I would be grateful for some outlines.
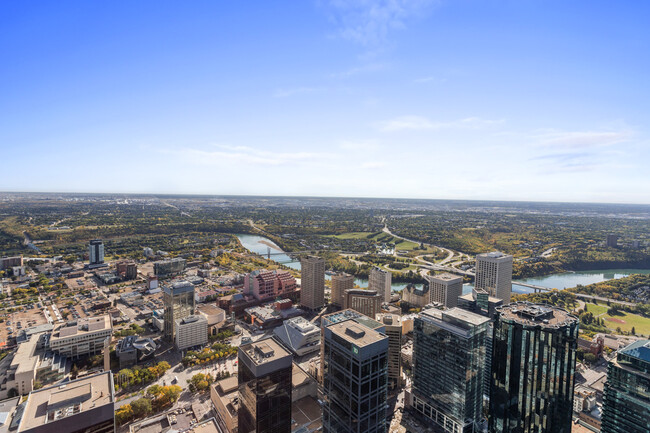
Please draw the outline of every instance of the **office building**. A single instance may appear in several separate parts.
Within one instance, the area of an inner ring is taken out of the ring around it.
[[[410,283],[401,291],[401,301],[407,306],[411,308],[422,308],[430,303],[429,286],[425,284],[418,288],[415,284]]]
[[[482,423],[483,393],[485,365],[486,341],[489,319],[479,315],[457,308],[443,311],[435,308],[430,308],[423,311],[416,317],[414,325],[413,378],[413,406],[416,411],[428,418],[443,431],[453,433],[471,433],[479,430]]]
[[[136,364],[145,362],[153,357],[157,348],[156,343],[151,338],[147,338],[134,336],[127,336],[121,340],[116,344],[115,351],[117,357],[119,361],[119,365],[120,369],[129,367]]]
[[[17,433],[113,433],[115,429],[114,414],[115,406],[113,377],[110,371],[109,371],[30,392],[27,399]]]
[[[475,282],[475,288],[486,290],[490,296],[503,300],[505,304],[510,302],[512,286],[512,275],[513,257],[500,252],[491,252],[477,255],[476,259]]]
[[[650,432],[650,340],[639,340],[618,351],[614,359],[609,362],[604,390],[601,433],[633,433]]]
[[[89,266],[100,265],[104,263],[104,245],[102,240],[96,240],[91,240],[89,244]]]
[[[3,270],[15,267],[22,267],[23,265],[23,256],[21,255],[19,256],[0,258],[0,270]]]
[[[316,310],[321,308],[325,305],[324,298],[325,274],[325,261],[321,258],[313,256],[309,256],[301,259],[301,299],[300,304],[310,310]]]
[[[579,319],[560,308],[547,305],[532,304],[527,302],[516,302],[497,308],[494,325],[489,417],[489,432],[494,433],[570,433],[572,426],[574,382]]]
[[[214,383],[211,387],[210,395],[213,406],[217,415],[216,420],[222,430],[228,433],[238,433],[238,427],[239,394],[238,385],[238,376],[232,376]]]
[[[356,289],[346,290],[344,297],[344,302],[343,309],[353,309],[368,317],[373,318],[381,311],[382,297],[374,290]]]
[[[180,274],[185,270],[186,264],[186,260],[182,258],[173,258],[175,259],[163,260],[154,262],[154,272],[155,276],[160,277],[167,277]]]
[[[53,330],[49,341],[50,349],[58,355],[74,358],[90,354],[96,354],[102,352],[105,346],[106,340],[112,337],[113,330],[111,317],[108,314],[103,316],[92,317],[70,321],[62,324],[56,325]]]
[[[438,275],[428,276],[430,302],[442,304],[447,308],[453,308],[457,306],[458,301],[458,297],[462,295],[463,283],[463,277],[454,275],[447,273],[443,273]]]
[[[163,315],[164,325],[164,330],[163,334],[166,339],[170,341],[175,341],[175,324],[176,320],[185,318],[194,314],[195,304],[194,287],[190,282],[182,281],[163,287],[163,297],[164,311]]]
[[[373,267],[370,271],[369,275],[368,286],[368,290],[376,290],[382,299],[382,301],[388,303],[391,301],[392,287],[392,274],[390,271],[384,270],[378,267]]]
[[[256,342],[240,346],[238,352],[238,381],[240,401],[240,406],[238,416],[238,432],[243,433],[289,433],[291,429],[292,375],[292,355],[284,349],[281,345],[271,338],[267,338]]]
[[[387,313],[380,313],[375,316],[376,320],[384,325],[385,329],[385,333],[388,338],[389,347],[388,348],[388,374],[389,388],[393,389],[400,386],[402,381],[401,359],[402,331],[401,316]]]
[[[175,345],[178,350],[182,350],[201,345],[207,344],[208,340],[208,324],[206,318],[201,315],[193,315],[180,319],[176,319],[175,324]]]
[[[321,332],[319,328],[302,317],[296,317],[284,321],[280,326],[274,329],[274,333],[278,339],[296,355],[301,356],[320,350]]]
[[[489,318],[493,318],[495,316],[497,307],[498,307],[504,304],[504,300],[490,296],[486,290],[473,288],[472,292],[458,297],[458,307],[475,313],[483,315]]]
[[[323,389],[325,401],[323,408],[323,433],[386,433],[386,410],[388,371],[388,337],[363,325],[358,321],[351,319],[328,325],[324,329],[324,342]]]
[[[252,296],[256,299],[261,301],[270,300],[293,293],[297,290],[297,284],[295,278],[287,271],[275,270],[277,271],[261,270],[257,270],[245,275],[244,282],[244,287],[243,294]]]
[[[218,307],[214,304],[202,304],[196,306],[196,312],[206,318],[208,327],[208,335],[216,335],[226,324],[226,311]]]
[[[125,280],[133,280],[137,278],[137,265],[135,262],[127,261],[123,261],[116,264],[116,269],[118,276]]]
[[[342,273],[332,275],[331,280],[331,304],[343,309],[344,301],[344,295],[346,290],[350,290],[354,288],[354,276],[348,274]]]
[[[616,248],[618,245],[618,235],[614,234],[608,234],[606,238],[606,246],[612,248]]]

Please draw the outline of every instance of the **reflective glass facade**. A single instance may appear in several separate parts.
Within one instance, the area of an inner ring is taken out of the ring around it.
[[[498,308],[494,326],[490,395],[489,428],[490,433],[570,433],[572,424],[573,393],[578,331],[578,319],[559,308],[518,302]]]
[[[650,340],[641,340],[619,351],[615,359],[608,364],[607,382],[605,383],[601,433],[645,433],[650,432]]]

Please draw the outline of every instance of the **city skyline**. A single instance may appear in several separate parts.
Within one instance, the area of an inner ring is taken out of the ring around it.
[[[575,3],[552,2],[496,3],[402,0],[389,2],[345,1],[288,2],[250,6],[197,3],[193,7],[147,2],[128,5],[70,3],[66,4],[3,4],[0,51],[7,63],[0,73],[0,140],[4,161],[0,189],[7,191],[88,192],[353,197],[625,203],[648,203],[650,152],[646,104],[650,91],[645,82],[650,62],[645,55],[650,39],[644,20],[650,6],[643,4]]]

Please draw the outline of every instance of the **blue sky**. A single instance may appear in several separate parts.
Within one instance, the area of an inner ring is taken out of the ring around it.
[[[0,7],[0,191],[126,192],[394,197],[650,203],[650,26],[650,3],[633,1],[345,0],[207,2],[3,2]]]

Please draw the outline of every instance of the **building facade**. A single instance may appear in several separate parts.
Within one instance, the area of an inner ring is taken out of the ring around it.
[[[458,306],[458,298],[462,295],[463,283],[463,277],[454,275],[447,273],[443,273],[443,274],[428,276],[429,288],[430,302],[442,304],[447,308],[453,308]]]
[[[302,317],[296,317],[284,321],[281,326],[274,329],[274,333],[278,339],[296,355],[301,356],[320,350],[321,332],[319,328]]]
[[[309,256],[301,259],[301,287],[300,304],[304,307],[310,310],[316,310],[322,308],[325,303],[324,297],[325,277],[325,261],[321,258],[313,256]]]
[[[435,308],[430,308],[421,312],[415,319],[414,327],[413,374],[413,406],[416,411],[430,419],[443,431],[453,433],[469,433],[481,431],[480,426],[484,424],[482,415],[485,368],[486,345],[489,319],[479,315],[457,308],[443,311]]]
[[[426,284],[419,288],[414,284],[410,283],[402,290],[401,295],[401,301],[405,304],[412,308],[422,308],[430,302],[429,288],[427,284]]]
[[[402,342],[402,330],[401,317],[394,314],[384,313],[380,313],[375,316],[376,320],[384,325],[385,329],[385,333],[388,338],[389,345],[388,350],[388,372],[389,388],[393,389],[400,386],[402,382],[401,350]]]
[[[350,290],[354,288],[354,276],[348,274],[342,273],[331,276],[331,304],[335,305],[340,308],[343,308],[345,291]]]
[[[650,340],[639,340],[618,351],[615,358],[609,362],[604,392],[601,433],[633,433],[650,432]]]
[[[163,337],[170,341],[175,341],[175,324],[176,320],[182,319],[194,314],[195,302],[194,286],[188,282],[177,282],[170,285],[163,287],[163,299],[164,311],[163,315],[164,327]]]
[[[392,274],[390,271],[384,270],[378,267],[373,267],[370,271],[369,275],[368,286],[368,290],[376,290],[382,299],[383,302],[390,302],[391,298],[392,290]]]
[[[511,298],[513,257],[500,252],[492,252],[477,255],[476,259],[475,286],[476,289],[482,289],[488,292],[489,296],[495,297],[504,301],[504,303],[509,303]]]
[[[181,274],[185,270],[186,264],[186,260],[182,258],[172,258],[174,259],[164,260],[154,262],[154,274],[158,277],[164,277]]]
[[[192,315],[181,319],[177,319],[175,325],[175,344],[178,350],[182,350],[196,346],[207,344],[208,340],[208,323],[205,317],[201,315]]]
[[[238,433],[238,419],[239,402],[238,379],[235,375],[231,377],[221,380],[211,386],[211,400],[217,415],[216,419],[222,430],[228,433]]]
[[[238,432],[243,433],[289,433],[291,429],[292,373],[292,355],[270,337],[256,342],[240,346],[238,352],[238,383],[239,393]]]
[[[258,270],[245,275],[244,284],[244,294],[253,296],[256,300],[270,300],[295,292],[297,288],[297,284],[295,278],[287,271],[281,271]]]
[[[388,337],[352,319],[328,325],[324,329],[324,347],[323,386],[325,397],[323,408],[323,433],[386,433],[386,411],[388,372]]]
[[[494,323],[493,346],[490,391],[489,432],[494,433],[571,433],[572,424],[574,381],[579,321],[576,317],[557,307],[523,302],[516,302],[498,308]]]
[[[104,245],[102,240],[91,240],[89,243],[89,266],[95,265],[99,265],[104,263]]]
[[[113,332],[111,316],[107,315],[97,317],[92,317],[77,320],[58,325],[53,330],[49,342],[50,349],[59,355],[73,358],[90,354],[96,354],[102,352],[105,346],[106,340],[111,338]]]
[[[382,297],[374,290],[356,289],[346,290],[344,297],[344,302],[343,309],[353,309],[368,317],[373,318],[381,311]]]

